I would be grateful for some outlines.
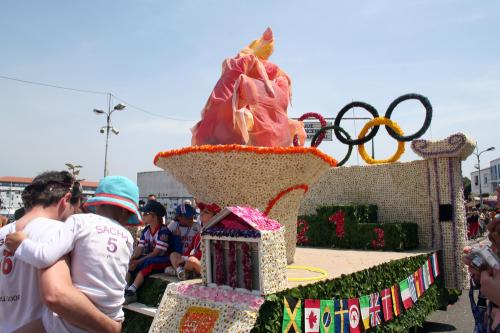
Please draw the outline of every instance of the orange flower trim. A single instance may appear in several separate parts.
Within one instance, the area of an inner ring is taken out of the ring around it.
[[[206,145],[185,147],[185,148],[167,151],[158,153],[154,159],[154,164],[156,165],[159,159],[191,153],[210,153],[233,152],[249,152],[257,154],[304,154],[311,153],[317,156],[333,167],[337,166],[337,161],[333,158],[314,147],[261,147],[238,145],[234,144],[232,145]]]
[[[274,206],[281,198],[287,194],[292,191],[301,189],[304,190],[304,193],[308,193],[307,192],[309,188],[307,184],[299,184],[301,185],[296,185],[288,188],[280,192],[276,197],[269,201],[264,213],[266,215],[268,215],[271,210]]]
[[[207,308],[193,306],[188,308],[183,317],[180,324],[179,331],[181,333],[203,333],[212,332],[219,317],[219,311]]]

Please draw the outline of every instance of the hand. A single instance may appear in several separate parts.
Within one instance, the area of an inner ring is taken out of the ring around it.
[[[16,253],[15,252],[19,246],[27,237],[25,233],[21,231],[19,232],[15,232],[7,235],[5,241],[5,245],[10,252],[14,253]]]
[[[122,322],[114,321],[114,324],[112,325],[110,333],[121,333],[122,329]]]
[[[132,259],[129,264],[129,270],[133,271],[134,270],[136,269],[138,261],[136,259]]]
[[[500,268],[494,268],[496,269],[482,271],[480,279],[481,285],[481,291],[488,299],[492,301],[496,304],[500,304]]]
[[[476,285],[479,283],[480,279],[481,271],[471,265],[471,257],[468,256],[472,249],[470,246],[465,246],[467,247],[464,247],[463,251],[465,255],[462,257],[462,261],[467,267],[472,279]]]

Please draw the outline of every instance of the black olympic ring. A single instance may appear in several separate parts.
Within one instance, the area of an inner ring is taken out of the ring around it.
[[[340,131],[349,140],[351,140],[351,138],[347,131],[345,131],[342,127],[335,125],[331,125],[333,126],[326,126],[319,129],[314,135],[311,141],[311,146],[315,148],[316,141],[321,134],[323,133],[324,136],[326,130],[332,129]],[[353,147],[353,144],[348,144],[348,151],[346,155],[341,161],[337,163],[337,166],[341,166],[346,163],[349,159],[351,155]]]
[[[401,96],[394,100],[389,106],[385,114],[385,118],[390,119],[392,113],[398,104],[406,100],[413,99],[419,100],[425,108],[426,112],[424,123],[422,127],[418,131],[411,135],[405,136],[401,136],[397,134],[394,130],[387,126],[385,127],[389,135],[398,141],[402,141],[407,142],[412,141],[422,136],[426,132],[430,125],[432,118],[432,114],[433,110],[430,102],[427,97],[418,94],[410,93]]]
[[[366,110],[375,118],[379,117],[378,111],[371,105],[364,102],[355,101],[346,105],[340,110],[335,119],[334,125],[340,127],[340,123],[345,113],[352,108],[356,107],[360,107]],[[364,138],[360,139],[355,139],[353,140],[347,137],[343,137],[340,130],[334,127],[334,131],[335,135],[339,141],[345,144],[350,145],[358,145],[363,144],[369,141],[374,138],[377,133],[379,129],[379,126],[374,126],[368,134]]]

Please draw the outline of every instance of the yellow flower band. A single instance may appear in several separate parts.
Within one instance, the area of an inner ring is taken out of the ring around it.
[[[358,149],[359,153],[363,160],[368,164],[379,164],[396,162],[401,156],[405,150],[405,141],[398,141],[398,146],[397,150],[394,155],[387,159],[383,160],[378,160],[371,158],[367,153],[364,144],[359,144]],[[365,125],[359,134],[358,139],[364,138],[369,129],[375,126],[383,125],[387,126],[396,132],[400,137],[404,134],[402,130],[397,123],[387,118],[383,117],[378,117],[373,119],[367,123]]]

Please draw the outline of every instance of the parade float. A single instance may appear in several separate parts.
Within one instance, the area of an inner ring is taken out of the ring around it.
[[[224,208],[202,231],[202,279],[158,284],[148,292],[155,308],[154,317],[140,328],[152,332],[320,332],[403,331],[422,324],[428,314],[447,304],[447,289],[463,289],[466,283],[466,272],[459,259],[465,240],[465,218],[461,178],[461,161],[471,154],[476,144],[461,132],[438,141],[419,140],[429,127],[432,117],[432,106],[426,97],[416,94],[403,95],[392,102],[382,117],[373,106],[363,102],[351,102],[339,111],[332,126],[328,126],[321,115],[314,113],[305,114],[298,120],[289,119],[287,113],[291,92],[291,81],[287,74],[268,60],[274,45],[273,33],[269,28],[260,39],[254,41],[235,57],[224,60],[222,74],[203,109],[201,119],[192,130],[192,146],[158,153],[153,162],[181,181],[198,201],[216,204]],[[390,117],[399,105],[408,100],[419,100],[424,107],[426,116],[422,129],[408,136]],[[375,160],[367,154],[364,145],[374,138],[382,125],[398,143],[397,151],[386,160]],[[341,126],[342,117],[353,107],[365,108],[373,117],[354,140]],[[333,131],[338,141],[348,147],[348,154],[338,162],[317,148],[328,129]],[[306,137],[302,121],[311,117],[320,120],[321,128],[312,139],[310,147],[305,147]],[[355,146],[367,166],[343,166]],[[404,163],[398,162],[407,144],[423,159]],[[124,331],[137,331],[141,320],[128,312]]]

